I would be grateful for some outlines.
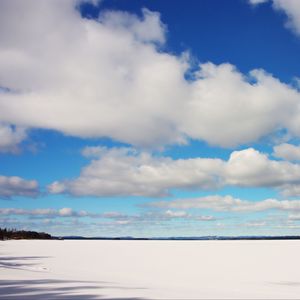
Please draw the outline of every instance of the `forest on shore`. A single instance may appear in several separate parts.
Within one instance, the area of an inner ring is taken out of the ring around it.
[[[0,240],[17,239],[52,239],[52,237],[50,234],[42,232],[29,231],[12,229],[2,228],[0,228]]]

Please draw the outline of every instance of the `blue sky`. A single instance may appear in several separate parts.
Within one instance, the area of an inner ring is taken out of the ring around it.
[[[56,235],[116,236],[124,235],[141,236],[262,235],[298,234],[300,227],[300,73],[300,5],[298,0],[283,0],[175,1],[78,1],[5,1],[0,2],[0,226],[46,231]]]

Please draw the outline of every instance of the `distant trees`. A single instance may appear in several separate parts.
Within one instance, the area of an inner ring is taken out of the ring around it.
[[[0,228],[0,240],[13,239],[52,239],[51,235],[43,232],[28,231],[22,230],[10,229],[4,228]]]

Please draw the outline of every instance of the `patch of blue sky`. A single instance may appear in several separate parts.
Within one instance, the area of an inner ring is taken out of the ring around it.
[[[238,69],[245,73],[256,68],[263,68],[285,82],[291,82],[292,78],[300,75],[300,61],[296,62],[294,58],[298,56],[300,48],[300,40],[290,31],[282,26],[286,20],[286,15],[279,13],[275,13],[271,8],[271,4],[267,3],[258,7],[252,7],[245,1],[237,1],[233,0],[225,1],[198,0],[184,1],[176,1],[171,4],[166,1],[137,0],[129,1],[106,0],[96,9],[89,5],[85,6],[82,15],[89,14],[96,17],[99,10],[121,10],[141,14],[141,8],[145,7],[151,10],[160,12],[162,21],[168,27],[167,40],[167,50],[178,54],[189,49],[199,62],[205,62],[210,61],[217,64],[228,62],[236,65]],[[284,57],[284,65],[281,58]]]

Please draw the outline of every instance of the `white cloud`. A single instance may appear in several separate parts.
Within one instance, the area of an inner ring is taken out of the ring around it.
[[[187,55],[176,56],[162,51],[166,36],[166,27],[160,20],[159,14],[145,9],[141,18],[129,13],[111,11],[101,13],[98,20],[83,19],[75,8],[76,1],[68,0],[64,1],[4,0],[0,2],[0,85],[13,92],[0,93],[0,121],[28,128],[43,128],[57,130],[65,134],[83,137],[107,137],[137,146],[153,148],[172,143],[183,143],[189,138],[204,140],[211,144],[229,147],[257,140],[284,127],[293,134],[300,136],[299,92],[291,86],[282,83],[271,75],[259,70],[254,70],[249,74],[242,74],[230,64],[217,65],[210,63],[201,64],[196,72],[194,81],[187,81],[184,76],[190,65]]]
[[[270,0],[248,0],[250,4],[255,5],[256,5],[268,2]]]
[[[131,215],[118,212],[110,212],[98,213],[83,211],[76,211],[70,208],[52,209],[48,208],[42,209],[37,209],[29,210],[25,209],[9,208],[0,208],[0,215],[5,217],[10,216],[23,216],[28,217],[32,219],[38,219],[42,218],[48,222],[55,218],[75,218],[75,219],[84,217],[98,219],[108,219],[115,224],[122,225],[144,223],[167,222],[173,219],[192,220],[205,222],[208,221],[214,221],[217,219],[213,216],[207,215],[193,215],[188,213],[184,211],[173,210],[161,211],[148,211],[141,214]]]
[[[23,209],[9,208],[1,208],[0,210],[0,214],[3,215],[22,215],[26,214],[43,215],[48,215],[52,213],[54,211],[51,209],[39,209],[32,211],[28,211]]]
[[[71,216],[73,212],[71,208],[63,208],[59,210],[59,215],[64,216]]]
[[[281,143],[283,144],[278,145],[273,148],[273,155],[276,157],[284,159],[290,161],[299,161],[300,159],[300,146],[296,146],[292,144],[285,143]]]
[[[300,185],[298,181],[296,184],[290,183],[292,184],[286,184],[282,186],[282,195],[286,197],[300,196]]]
[[[202,215],[204,216],[199,216],[195,217],[195,220],[202,221],[213,221],[217,220],[217,218],[213,216],[208,216]]]
[[[59,210],[49,208],[41,209],[37,209],[29,210],[25,209],[9,208],[1,208],[0,211],[0,215],[18,215],[34,217],[46,217],[50,218],[63,217],[99,217],[103,216],[101,214],[89,213],[85,211],[74,211],[73,209],[69,208],[65,208],[57,209]]]
[[[287,16],[288,20],[286,24],[287,27],[292,29],[296,34],[300,35],[300,4],[298,0],[273,0],[273,5],[274,9],[283,11]]]
[[[223,161],[216,159],[182,159],[176,160],[166,157],[155,157],[145,152],[137,152],[128,148],[110,149],[100,148],[98,153],[102,153],[100,158],[91,161],[89,165],[82,169],[80,177],[74,180],[68,180],[60,182],[54,182],[49,187],[49,192],[54,193],[68,192],[76,196],[88,195],[93,196],[124,196],[128,195],[141,196],[163,196],[168,194],[170,188],[196,188],[209,189],[216,188],[219,184],[216,177],[222,167]],[[87,147],[84,153],[89,152]],[[94,153],[98,151],[93,148]]]
[[[261,70],[254,70],[250,72],[250,76],[247,77],[236,70],[235,67],[229,64],[224,64],[217,66],[211,63],[201,64],[201,69],[198,73],[198,80],[192,83],[193,91],[190,101],[187,101],[186,108],[188,117],[184,120],[183,129],[191,137],[198,139],[203,139],[212,144],[230,147],[256,140],[282,127],[286,127],[292,132],[297,134],[298,115],[292,109],[298,109],[299,97],[299,93],[288,86],[281,83],[270,75]],[[253,84],[248,83],[250,78],[256,82]]]
[[[217,218],[213,216],[209,215],[194,215],[182,210],[171,210],[169,209],[167,210],[161,214],[160,213],[156,213],[156,218],[158,217],[170,219],[181,219],[199,221],[205,221],[203,222],[210,221],[215,221]],[[154,213],[150,214],[150,219],[152,218],[153,214]]]
[[[116,148],[110,149],[102,148],[88,147],[83,150],[83,154],[96,156],[87,166],[82,169],[79,177],[73,180],[57,181],[48,186],[49,193],[67,193],[77,196],[145,196],[152,197],[169,195],[173,189],[213,190],[227,185],[245,187],[273,187],[278,189],[286,195],[300,195],[300,165],[284,161],[271,160],[268,156],[251,148],[232,152],[228,160],[202,158],[182,159],[173,159],[169,157],[158,157],[145,152],[141,152],[128,148]]]
[[[54,182],[50,185],[48,187],[48,191],[51,193],[56,194],[64,192],[65,188],[64,184],[60,182],[56,181]]]
[[[285,25],[289,28],[293,30],[297,35],[300,35],[300,5],[299,0],[249,0],[249,4],[255,5],[267,2],[272,2],[272,6],[274,10],[281,11],[287,16],[287,21]]]
[[[19,145],[27,136],[25,128],[20,127],[12,128],[14,127],[7,125],[9,124],[1,124],[0,122],[0,152],[8,152],[17,153],[19,150]]]
[[[9,198],[15,196],[35,197],[39,194],[39,190],[37,181],[33,180],[26,180],[22,178],[15,176],[7,177],[9,176],[1,176],[0,174],[0,197],[7,198]]]
[[[143,19],[140,19],[136,16],[126,12],[117,11],[119,12],[113,11],[107,12],[98,19],[108,27],[114,30],[122,32],[126,35],[131,34],[135,37],[136,40],[143,42],[154,42],[162,44],[165,43],[165,25],[161,22],[160,17],[158,13],[150,11],[144,8],[142,11],[143,15]]]
[[[265,154],[259,152],[251,148],[240,151],[233,151],[225,166],[225,172],[224,177],[226,184],[245,187],[281,187],[287,184],[300,184],[300,164],[293,164],[289,162],[272,160]]]
[[[268,199],[261,201],[249,201],[243,200],[229,196],[222,196],[214,195],[200,198],[182,199],[175,200],[169,201],[161,201],[149,203],[145,204],[145,206],[150,207],[164,208],[175,209],[208,209],[221,212],[253,212],[264,211],[272,209],[287,211],[300,211],[300,200],[284,200]]]
[[[268,224],[264,221],[260,221],[262,222],[250,222],[243,224],[242,225],[242,226],[249,227],[264,227]]]
[[[81,154],[86,157],[88,158],[99,157],[104,154],[107,153],[107,149],[103,147],[95,146],[90,146],[82,149]]]
[[[19,92],[0,94],[0,120],[31,127],[55,129],[67,134],[84,137],[95,137],[108,136],[115,139],[138,145],[153,145],[183,140],[170,109],[183,96],[182,87],[185,64],[180,58],[160,52],[156,48],[157,43],[163,43],[165,28],[161,23],[158,14],[144,10],[144,17],[140,20],[134,15],[117,12],[102,13],[98,21],[81,18],[79,13],[74,9],[73,1],[35,1],[1,1],[0,16],[0,85]],[[18,26],[21,19],[25,24]]]
[[[288,216],[288,220],[295,221],[299,221],[300,219],[300,214],[299,213],[297,214],[292,214]]]
[[[188,215],[187,212],[183,211],[179,211],[167,210],[165,213],[166,216],[173,218],[179,218],[186,217]]]

